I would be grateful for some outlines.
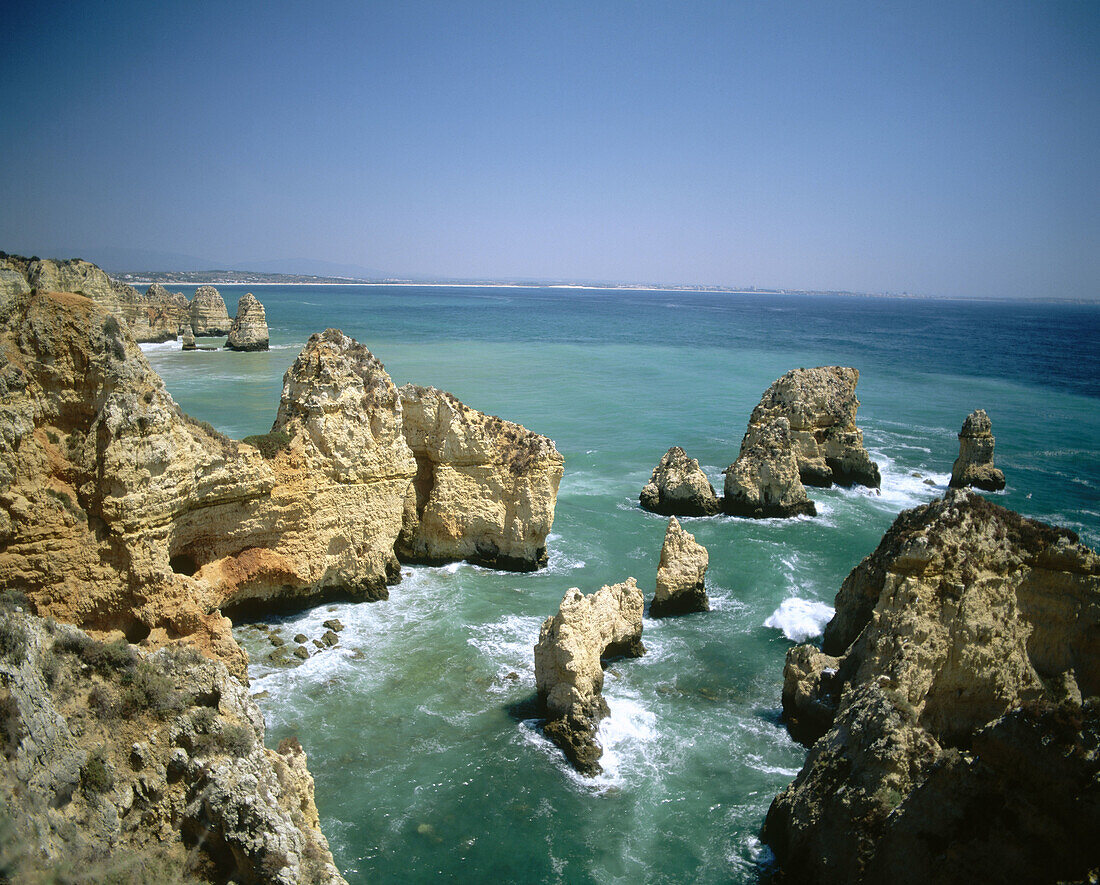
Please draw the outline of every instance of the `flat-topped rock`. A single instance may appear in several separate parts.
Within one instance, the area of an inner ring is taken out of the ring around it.
[[[595,736],[599,721],[610,712],[601,694],[604,680],[603,661],[615,657],[638,657],[645,651],[641,641],[644,599],[633,577],[625,582],[600,588],[596,593],[584,596],[578,588],[571,588],[565,595],[557,613],[543,623],[535,650],[535,673],[539,703],[549,719],[544,728],[546,735],[560,747],[579,772],[588,775],[597,774],[601,769],[598,761],[602,753]]]
[[[236,314],[228,334],[227,348],[238,351],[265,351],[269,349],[269,335],[264,306],[250,292],[239,298]]]
[[[793,447],[789,421],[786,417],[779,417],[761,425],[750,425],[743,441],[738,459],[725,470],[723,509],[726,514],[756,518],[789,517],[801,515],[816,515],[815,505],[808,498],[799,476],[798,464]]]
[[[995,441],[990,418],[982,408],[973,412],[966,418],[959,434],[960,452],[954,464],[949,485],[956,488],[970,486],[986,491],[998,491],[1005,488],[1004,472],[994,466],[994,449]]]
[[[826,628],[823,651],[804,644],[788,651],[783,693],[784,715],[794,736],[811,747],[801,773],[772,803],[763,832],[786,880],[813,883],[1036,882],[1085,881],[1100,862],[1095,835],[1100,829],[1100,808],[1094,800],[1100,769],[1100,559],[1071,532],[1026,519],[967,490],[950,490],[944,499],[899,514],[875,551],[854,569],[837,592],[834,618]]]
[[[708,551],[683,529],[676,518],[672,517],[669,521],[660,556],[654,596],[650,606],[650,616],[656,618],[709,610],[709,602],[705,588],[705,576],[709,562]]]
[[[749,428],[765,425],[782,416],[789,421],[791,439],[802,483],[810,486],[849,485],[857,484],[877,488],[881,483],[880,472],[864,447],[862,433],[856,425],[856,414],[859,404],[854,392],[859,379],[859,370],[849,367],[825,366],[792,370],[775,381],[764,394],[750,417]]]
[[[198,288],[190,304],[190,322],[194,335],[198,337],[219,337],[228,335],[231,325],[224,300],[216,288],[207,284]]]
[[[654,469],[650,481],[643,487],[640,497],[640,504],[645,509],[662,515],[675,516],[695,516],[714,515],[720,511],[720,503],[713,487],[695,459],[690,459],[682,448],[675,446],[668,450]]]

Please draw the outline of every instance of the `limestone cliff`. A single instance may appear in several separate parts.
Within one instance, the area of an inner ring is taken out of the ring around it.
[[[959,434],[960,450],[959,455],[954,463],[950,483],[950,487],[962,487],[971,486],[987,491],[997,491],[1005,488],[1005,478],[1003,472],[994,466],[994,448],[995,442],[989,417],[983,409],[977,409],[966,418]]]
[[[269,334],[264,306],[251,293],[247,293],[238,300],[237,313],[229,330],[227,344],[228,349],[240,351],[264,351],[269,349]]]
[[[447,392],[407,384],[399,390],[404,437],[416,461],[415,478],[404,514],[404,525],[396,547],[399,557],[408,562],[437,563],[461,559],[494,568],[529,571],[546,564],[545,540],[552,526],[556,499],[564,462],[552,441],[517,424],[470,409]]]
[[[659,560],[654,597],[650,606],[650,616],[656,618],[709,610],[709,602],[705,588],[705,576],[709,563],[709,556],[705,547],[697,542],[694,536],[684,530],[675,517],[670,517]]]
[[[603,752],[594,738],[599,722],[609,711],[602,694],[604,661],[619,656],[637,657],[645,652],[641,639],[644,601],[634,579],[630,577],[626,582],[602,588],[594,594],[585,595],[573,587],[565,595],[557,613],[543,623],[535,650],[535,670],[538,699],[548,718],[544,731],[559,746],[573,765],[583,774],[594,775],[601,770],[598,761]]]
[[[791,438],[802,483],[810,486],[849,485],[857,484],[877,488],[881,483],[879,470],[863,446],[863,437],[855,422],[859,402],[854,393],[860,374],[855,368],[835,366],[800,368],[788,372],[770,386],[751,415],[746,439],[757,429],[782,416],[789,421]]]
[[[6,762],[0,769],[0,802],[15,829],[4,849],[7,874],[15,881],[48,881],[43,871],[68,865],[80,869],[81,881],[111,881],[108,871],[145,870],[140,881],[152,881],[158,867],[170,882],[183,870],[197,880],[214,882],[343,883],[320,828],[313,787],[300,746],[288,741],[276,751],[264,748],[264,720],[244,686],[221,665],[179,646],[146,657],[122,640],[101,644],[79,630],[9,610],[0,611],[0,750]]]
[[[800,739],[813,745],[801,774],[773,802],[763,831],[789,881],[813,883],[871,882],[1048,882],[1080,880],[1100,866],[1100,791],[1100,558],[1068,532],[1031,521],[966,491],[950,491],[945,499],[900,514],[876,551],[851,572],[835,599],[836,616],[826,629],[823,653],[807,645],[789,651],[784,688],[785,715]]]
[[[158,341],[175,340],[184,327],[188,325],[190,316],[190,306],[186,297],[180,292],[174,293],[170,292],[162,285],[155,283],[150,285],[140,301],[137,316],[130,320],[131,331],[137,341]]]
[[[227,336],[231,325],[224,300],[216,288],[207,284],[198,288],[190,304],[190,323],[194,335],[198,337],[216,337]]]
[[[719,512],[720,505],[714,489],[696,459],[690,459],[682,448],[675,446],[668,450],[654,469],[650,481],[644,486],[640,495],[640,504],[646,510],[668,516],[694,516],[713,515]]]
[[[805,489],[799,477],[798,462],[794,451],[789,421],[783,416],[763,424],[750,427],[743,440],[738,459],[725,470],[723,509],[728,514],[755,518],[790,517],[801,515],[816,515],[815,505],[807,497]]]

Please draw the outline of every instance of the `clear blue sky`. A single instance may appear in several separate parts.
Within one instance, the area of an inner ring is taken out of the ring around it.
[[[0,46],[0,249],[41,254],[118,247],[190,254],[221,263],[303,257],[364,265],[390,273],[470,277],[577,278],[985,296],[1100,297],[1100,1],[971,3],[595,2],[63,3],[9,1]]]

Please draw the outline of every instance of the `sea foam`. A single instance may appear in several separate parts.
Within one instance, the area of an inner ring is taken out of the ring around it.
[[[795,642],[802,642],[822,634],[824,626],[833,617],[834,609],[824,603],[793,597],[785,600],[764,622],[764,626],[781,630],[788,639]]]

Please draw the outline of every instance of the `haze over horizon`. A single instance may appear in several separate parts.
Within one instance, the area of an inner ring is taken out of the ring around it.
[[[987,297],[1100,298],[1100,6],[1096,3],[654,3],[449,4],[439,3],[155,5],[115,2],[85,7],[20,1],[10,8],[0,59],[2,120],[0,250],[59,257],[121,253],[201,257],[229,268],[302,259],[403,277],[593,280]]]

